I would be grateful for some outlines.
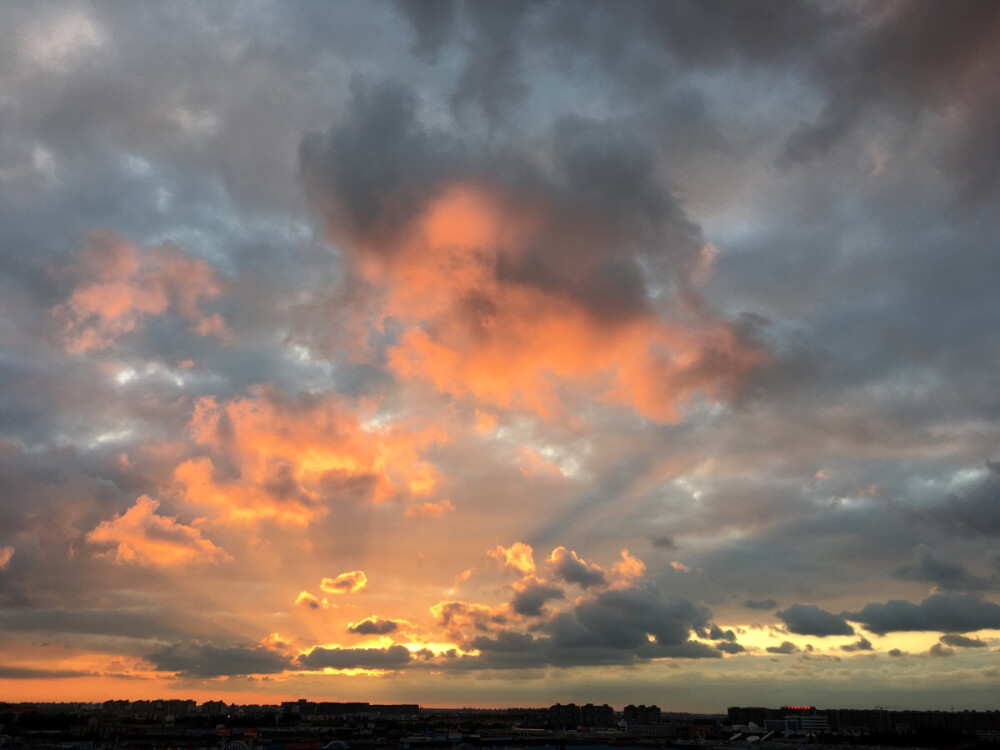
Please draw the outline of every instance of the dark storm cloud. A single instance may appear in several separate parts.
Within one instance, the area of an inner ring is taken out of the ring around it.
[[[692,633],[710,634],[710,613],[705,607],[686,600],[665,597],[655,585],[646,582],[622,589],[612,589],[588,596],[576,602],[571,609],[556,613],[528,633],[496,628],[488,635],[478,635],[469,640],[465,647],[482,652],[479,657],[466,657],[444,666],[457,669],[521,669],[548,665],[565,666],[638,663],[658,658],[709,659],[721,658],[723,652],[736,653],[742,649],[725,640],[714,646],[689,639]]]
[[[965,633],[979,630],[1000,628],[1000,605],[984,600],[979,595],[943,593],[933,595],[916,604],[905,600],[890,600],[884,603],[870,603],[857,612],[843,613],[844,617],[861,624],[868,630],[879,635],[891,632],[914,631],[938,631],[956,633]]]
[[[372,86],[359,77],[352,81],[352,102],[344,122],[332,128],[327,135],[310,134],[301,142],[299,158],[307,193],[329,225],[334,236],[364,237],[386,252],[395,238],[422,209],[444,180],[458,172],[462,157],[462,144],[451,134],[426,130],[417,117],[418,100],[410,88],[397,84],[383,83]]]
[[[606,582],[604,571],[580,558],[572,551],[568,551],[562,547],[558,547],[551,555],[550,564],[556,576],[569,583],[573,583],[585,588],[602,585]]]
[[[537,617],[542,614],[545,603],[552,600],[564,598],[565,592],[560,588],[537,579],[532,579],[516,587],[516,592],[511,602],[511,606],[517,614],[524,616]]]
[[[796,653],[800,650],[795,644],[789,641],[783,641],[780,646],[768,647],[765,649],[767,653],[784,655]]]
[[[858,641],[852,644],[845,645],[840,647],[843,651],[849,652],[872,651],[873,647],[871,642],[867,638],[861,637]]]
[[[953,649],[947,648],[943,643],[935,643],[928,650],[928,655],[934,657],[949,657],[954,656],[955,652]]]
[[[785,622],[790,632],[803,635],[812,635],[820,637],[844,635],[854,635],[854,629],[840,616],[821,609],[815,605],[793,604],[783,610],[776,612],[776,616]]]
[[[973,638],[953,633],[940,636],[939,641],[945,645],[960,648],[984,648],[988,647],[988,643],[978,638]]]
[[[311,203],[325,219],[331,236],[359,243],[368,252],[391,253],[400,233],[451,181],[483,181],[507,193],[535,199],[552,208],[551,219],[539,231],[535,246],[521,249],[515,257],[501,256],[494,274],[500,280],[572,298],[603,319],[630,317],[650,309],[643,263],[656,271],[660,283],[670,283],[674,292],[690,293],[690,275],[696,271],[703,242],[698,227],[689,221],[657,175],[649,146],[640,138],[624,135],[617,123],[594,121],[579,117],[563,117],[553,125],[551,140],[555,177],[545,176],[525,151],[471,148],[455,135],[426,128],[419,117],[418,100],[410,89],[398,84],[371,84],[356,78],[349,115],[325,135],[311,134],[303,140],[300,151],[301,170]],[[560,235],[583,220],[596,227],[589,240],[568,242]]]
[[[332,648],[318,647],[298,657],[297,662],[300,667],[306,669],[322,669],[326,668],[343,669],[396,669],[406,666],[411,660],[411,652],[403,646],[395,645],[385,648]]]
[[[992,163],[997,154],[995,141],[982,126],[996,111],[998,98],[994,88],[989,85],[986,71],[996,66],[1000,56],[995,41],[1000,25],[1000,11],[991,3],[973,3],[960,14],[947,5],[929,4],[894,6],[878,23],[855,27],[845,40],[847,47],[838,49],[836,54],[820,55],[813,71],[814,79],[828,98],[817,121],[802,125],[790,137],[783,158],[790,160],[810,159],[826,153],[866,116],[868,109],[884,108],[901,117],[920,115],[926,108],[942,112],[949,106],[961,112],[954,154],[950,160],[956,174],[967,168],[969,173],[960,178],[963,193],[971,197],[995,191],[998,179],[976,164]]]
[[[728,630],[723,630],[717,624],[713,624],[707,633],[707,637],[713,640],[722,640],[732,642],[736,641],[736,635],[734,631],[730,629]]]
[[[725,641],[720,641],[715,644],[715,647],[721,652],[728,654],[734,654],[746,652],[746,648],[742,645],[738,643]]]
[[[775,609],[777,606],[777,602],[772,599],[767,599],[763,600],[745,600],[743,603],[743,607],[753,610],[766,611]]]
[[[391,620],[382,619],[375,617],[370,617],[349,626],[348,631],[355,634],[368,635],[385,635],[396,631],[400,627],[398,622]]]
[[[429,0],[419,3],[408,2],[401,0],[395,3],[399,12],[407,18],[412,25],[416,37],[412,50],[417,56],[432,62],[436,60],[442,46],[448,41],[454,25],[457,8],[456,0]]]
[[[920,551],[916,562],[905,565],[892,572],[894,576],[901,579],[929,582],[942,589],[956,591],[981,591],[991,589],[996,583],[983,577],[975,575],[960,564],[937,556],[932,550],[925,548]]]
[[[995,536],[1000,534],[1000,462],[988,462],[987,467],[987,475],[982,481],[965,492],[948,497],[944,505],[926,513],[930,518],[961,534],[971,536]]]
[[[628,588],[608,590],[579,602],[571,612],[558,614],[547,626],[555,649],[566,649],[588,647],[627,649],[636,649],[650,642],[646,635],[652,635],[660,646],[675,646],[687,642],[691,631],[709,627],[710,612],[705,607],[687,600],[666,598],[649,582]]]
[[[157,670],[176,673],[190,677],[213,677],[254,674],[276,674],[292,668],[288,657],[272,650],[259,646],[235,646],[221,647],[208,643],[193,642],[187,645],[176,644],[145,656]]]
[[[495,120],[528,89],[522,78],[518,46],[522,36],[521,29],[524,13],[533,6],[526,0],[511,0],[503,3],[465,3],[464,7],[472,33],[467,42],[468,50],[467,61],[455,84],[452,101],[459,109],[468,102],[478,105],[489,120]]]

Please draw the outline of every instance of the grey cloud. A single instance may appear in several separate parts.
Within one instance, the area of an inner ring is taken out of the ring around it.
[[[841,650],[849,652],[872,651],[873,649],[872,643],[866,637],[860,637],[858,641],[852,644],[841,646]]]
[[[793,643],[789,641],[783,641],[780,646],[765,648],[766,652],[774,654],[782,654],[782,655],[795,653],[799,651],[799,648]]]
[[[947,657],[954,656],[955,652],[953,649],[948,648],[941,643],[935,643],[928,649],[928,655],[935,657]]]
[[[371,617],[351,625],[348,629],[350,633],[365,635],[385,635],[394,632],[398,629],[399,625],[396,621]]]
[[[812,635],[820,637],[843,635],[854,635],[854,630],[841,616],[825,611],[814,605],[793,604],[783,610],[776,612],[777,616],[785,622],[790,632],[805,635]]]
[[[676,549],[676,544],[672,537],[664,535],[653,537],[651,540],[654,547],[664,549]]]
[[[306,669],[321,669],[325,668],[344,669],[400,669],[411,662],[411,652],[404,646],[395,645],[383,649],[377,648],[331,648],[317,647],[308,653],[300,655],[297,659],[298,665]]]
[[[368,237],[383,249],[391,247],[392,240],[417,214],[445,178],[456,173],[463,149],[454,137],[442,132],[427,131],[419,121],[417,114],[418,101],[412,91],[400,85],[385,83],[371,85],[356,77],[352,84],[352,103],[348,117],[324,136],[313,132],[304,138],[300,147],[300,165],[307,192],[313,204],[327,221],[332,236]]]
[[[456,0],[426,0],[426,2],[414,3],[399,0],[395,5],[399,12],[411,23],[416,37],[412,49],[417,56],[431,62],[436,61],[441,49],[447,41],[453,29],[456,13]]]
[[[994,536],[1000,533],[1000,462],[988,462],[987,467],[987,475],[980,483],[963,494],[948,497],[945,504],[928,512],[931,519],[941,522],[951,529],[968,536]]]
[[[107,675],[91,671],[73,670],[51,670],[0,666],[0,679],[26,680],[45,679],[57,679],[104,676],[119,676],[117,675]]]
[[[452,666],[459,669],[504,668],[528,668],[548,664],[563,666],[594,664],[628,664],[659,658],[680,658],[687,659],[720,658],[723,652],[736,653],[725,640],[720,648],[690,640],[691,632],[708,632],[710,613],[706,608],[689,601],[664,597],[658,588],[647,582],[624,589],[611,589],[583,598],[570,610],[557,613],[541,623],[535,634],[499,629],[489,635],[480,635],[470,640],[469,646],[482,652],[482,657],[458,659]]]
[[[966,13],[954,14],[949,8],[932,5],[898,6],[888,20],[856,28],[836,56],[820,56],[813,75],[828,98],[821,114],[816,122],[798,127],[789,140],[782,158],[789,160],[808,159],[825,153],[859,123],[869,109],[886,108],[900,117],[920,115],[925,107],[941,111],[950,106],[964,110],[967,120],[959,136],[951,163],[958,175],[963,165],[971,170],[963,180],[965,195],[982,194],[996,189],[997,179],[988,176],[982,166],[973,165],[972,153],[977,153],[982,164],[982,155],[995,153],[995,139],[988,139],[982,125],[996,110],[998,99],[981,78],[981,71],[995,65],[1000,56],[994,43],[1000,23],[1000,14],[990,2],[972,5]]]
[[[721,642],[716,642],[715,647],[720,651],[724,653],[731,654],[742,653],[746,651],[746,648],[742,645],[738,643],[726,641],[719,641]]]
[[[651,147],[641,138],[623,135],[620,124],[570,116],[561,118],[553,125],[549,140],[555,174],[545,175],[534,156],[511,147],[500,149],[471,149],[459,137],[425,127],[419,116],[417,99],[411,90],[395,83],[370,84],[356,79],[349,115],[325,135],[313,133],[303,139],[300,150],[301,171],[311,204],[325,220],[331,237],[391,254],[395,237],[452,180],[482,181],[497,187],[508,199],[533,200],[550,209],[531,244],[515,256],[502,255],[495,270],[498,281],[535,288],[576,301],[602,320],[628,319],[651,311],[646,268],[653,272],[668,293],[696,302],[689,279],[697,266],[704,241],[698,227],[688,219],[655,170]],[[594,230],[582,235],[577,228],[584,219]]]
[[[539,617],[542,613],[544,604],[551,600],[564,598],[565,592],[560,588],[536,579],[530,581],[518,588],[511,602],[514,611],[522,616]]]
[[[994,583],[985,578],[973,574],[961,564],[939,557],[931,549],[925,548],[920,551],[917,561],[897,568],[893,573],[895,577],[906,580],[926,581],[946,590],[959,591],[981,591],[991,589]]]
[[[986,642],[978,638],[973,638],[953,633],[940,636],[939,641],[945,645],[960,648],[984,648],[989,646]]]
[[[1000,628],[1000,606],[971,594],[943,594],[931,595],[918,604],[903,600],[890,600],[884,603],[872,603],[865,606],[859,612],[843,613],[845,617],[864,625],[865,629],[882,636],[889,632],[916,631],[938,631],[956,633],[963,633],[985,629]]]
[[[733,630],[729,629],[724,631],[716,624],[712,624],[712,625],[708,632],[707,637],[713,640],[723,640],[733,642],[736,640],[736,635]]]
[[[578,604],[571,614],[555,618],[551,627],[552,642],[558,647],[576,647],[588,645],[632,649],[648,642],[647,634],[653,635],[657,643],[664,646],[685,643],[691,631],[708,627],[710,612],[704,607],[687,600],[664,598],[657,588],[648,583],[625,589],[614,589],[603,592]]]
[[[177,673],[192,677],[215,677],[233,675],[262,674],[276,674],[291,668],[290,660],[287,656],[260,646],[249,647],[239,646],[218,647],[210,643],[201,643],[195,642],[188,645],[176,644],[145,656],[157,670]]]
[[[468,52],[466,64],[456,82],[452,99],[455,106],[460,108],[467,102],[477,104],[489,120],[493,121],[508,111],[508,106],[517,101],[527,88],[522,79],[518,46],[525,13],[534,6],[525,0],[512,0],[502,3],[466,3],[464,6],[472,33],[468,41]]]
[[[777,606],[777,602],[773,599],[767,599],[763,600],[744,600],[743,605],[746,609],[766,611],[775,609]]]
[[[715,647],[698,641],[690,640],[674,644],[647,643],[642,645],[636,650],[637,655],[647,658],[711,659],[722,658],[722,653],[727,652],[727,649]]]
[[[178,635],[185,632],[170,622],[176,618],[165,612],[115,609],[97,609],[49,608],[0,609],[0,625],[4,632],[36,632],[110,636],[142,639],[149,638],[164,638]]]
[[[585,588],[602,585],[606,583],[604,572],[596,566],[590,565],[577,556],[575,552],[565,550],[561,547],[553,551],[551,565],[556,575],[569,583],[573,583]]]

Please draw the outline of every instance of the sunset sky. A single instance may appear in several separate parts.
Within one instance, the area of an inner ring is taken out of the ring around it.
[[[652,702],[667,710],[719,711],[730,705],[997,709],[1000,654],[1000,2],[782,2],[118,2],[0,3],[0,701],[180,698],[265,703],[297,698],[490,706]]]

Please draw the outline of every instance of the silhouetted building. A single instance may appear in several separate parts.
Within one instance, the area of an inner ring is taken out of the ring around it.
[[[654,725],[661,723],[662,714],[661,709],[654,705],[647,706],[645,705],[629,705],[624,708],[623,717],[628,725],[638,724],[641,725]]]

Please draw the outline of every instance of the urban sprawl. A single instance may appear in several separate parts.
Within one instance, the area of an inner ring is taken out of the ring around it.
[[[199,704],[192,700],[112,700],[101,703],[0,703],[0,750],[210,750],[414,750],[540,747],[606,746],[631,747],[798,747],[802,744],[947,747],[996,746],[1000,739],[1000,711],[922,711],[873,709],[821,709],[800,704],[778,708],[730,707],[726,714],[698,714],[667,712],[654,705],[627,705],[620,712],[608,705],[556,704],[548,708],[450,709],[422,708],[415,704],[382,704],[307,701],[303,699],[274,705],[237,705],[215,700]]]

